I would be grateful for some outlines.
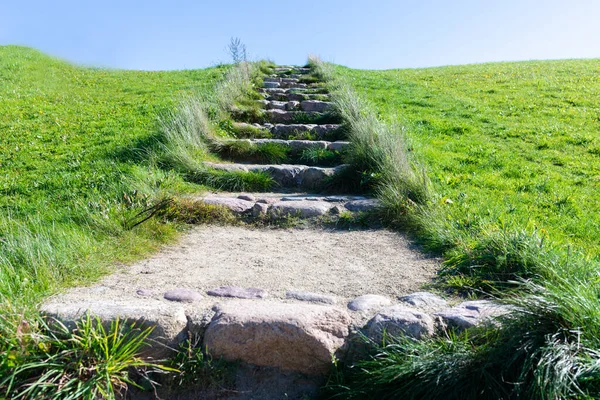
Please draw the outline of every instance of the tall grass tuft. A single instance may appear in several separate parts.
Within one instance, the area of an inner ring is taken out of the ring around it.
[[[0,366],[0,389],[12,399],[36,399],[41,398],[64,399],[109,399],[122,398],[130,385],[140,387],[131,374],[134,370],[141,371],[148,368],[154,369],[171,370],[172,369],[144,361],[139,354],[148,336],[151,332],[151,327],[143,330],[115,319],[107,328],[99,320],[88,315],[76,324],[75,329],[71,330],[56,320],[50,325],[39,317],[31,322],[24,320],[16,324],[2,316],[0,322],[3,331],[13,332],[13,336],[0,338],[0,347],[9,353]]]
[[[388,212],[388,219],[399,220],[408,214],[408,210],[417,206],[426,206],[431,197],[430,183],[424,170],[409,153],[404,132],[400,127],[387,124],[379,119],[367,103],[360,98],[347,83],[335,78],[329,65],[322,62],[317,58],[311,56],[309,63],[316,75],[329,82],[335,114],[339,116],[347,128],[347,136],[352,145],[346,156],[347,162],[351,164],[354,170],[363,175],[371,175],[376,183],[375,190]]]

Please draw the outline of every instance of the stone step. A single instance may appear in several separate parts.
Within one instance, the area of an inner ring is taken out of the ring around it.
[[[299,194],[271,193],[266,195],[256,194],[243,194],[239,195],[215,194],[197,199],[207,204],[218,205],[227,208],[237,214],[246,214],[255,217],[268,216],[274,218],[293,216],[304,218],[318,217],[330,214],[339,214],[343,212],[367,212],[374,211],[380,206],[380,202],[376,199],[363,196],[343,195],[337,195],[325,196],[321,195]]]
[[[298,83],[296,79],[289,79],[295,82],[290,82],[279,80],[281,81],[263,81],[263,88],[268,89],[284,88],[293,89],[307,89],[309,84],[303,83]]]
[[[264,172],[271,176],[276,184],[283,187],[293,188],[294,187],[303,188],[309,190],[317,190],[323,188],[326,184],[328,179],[348,168],[345,164],[330,168],[316,167],[301,165],[275,164],[239,164],[234,163],[230,164],[222,164],[209,162],[205,162],[204,165],[210,168],[223,171],[260,172]]]
[[[239,130],[244,130],[246,127],[249,130],[264,130],[269,131],[273,138],[278,139],[283,139],[287,140],[310,137],[319,140],[337,141],[345,137],[340,124],[274,124],[268,123],[262,124],[252,124],[240,122],[235,122],[234,127]]]
[[[301,93],[278,92],[274,92],[270,93],[262,93],[266,100],[271,101],[281,101],[285,102],[292,101],[319,100],[321,101],[328,100],[332,97],[328,94]]]
[[[273,139],[233,139],[224,141],[225,144],[233,142],[243,141],[258,146],[273,143],[279,144],[285,146],[290,147],[292,152],[300,152],[306,149],[312,148],[321,149],[325,149],[333,151],[344,151],[351,143],[347,141],[333,141],[335,142],[320,140],[295,140]]]
[[[279,109],[271,109],[264,112],[271,123],[292,123],[296,121],[301,117],[319,118],[323,116],[323,113],[311,111],[312,112],[296,111],[287,111]]]
[[[268,110],[274,109],[288,111],[320,112],[325,112],[332,108],[332,103],[324,101],[316,100],[292,101],[262,100],[256,100],[264,108]]]

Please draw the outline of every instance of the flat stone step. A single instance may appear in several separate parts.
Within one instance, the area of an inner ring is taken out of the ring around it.
[[[332,103],[323,101],[315,100],[305,100],[300,103],[300,109],[305,112],[318,112],[322,113],[332,109]]]
[[[331,96],[328,94],[301,93],[289,93],[289,91],[284,91],[287,89],[281,89],[282,92],[276,92],[262,93],[266,101],[280,101],[284,102],[293,101],[299,101],[299,102],[307,100],[318,100],[322,101],[329,100]]]
[[[310,111],[287,111],[279,109],[270,109],[265,111],[265,113],[271,122],[276,123],[292,123],[297,120],[301,117],[305,117],[318,118],[324,115],[324,114],[320,112]]]
[[[376,210],[380,205],[378,200],[362,196],[344,195],[333,195],[329,196],[304,194],[271,193],[266,195],[256,194],[247,194],[235,195],[219,194],[207,196],[197,199],[207,204],[220,205],[238,214],[251,215],[255,217],[266,216],[274,218],[283,218],[291,216],[296,216],[302,218],[311,218],[323,216],[329,214],[338,214],[342,212],[367,212]],[[356,204],[363,204],[361,208],[357,209]]]
[[[300,110],[300,102],[296,101],[289,101],[267,100],[257,100],[261,107],[268,110],[274,109],[288,111],[296,111]]]
[[[261,124],[256,123],[234,122],[233,127],[239,131],[249,130],[267,131],[276,139],[282,139],[286,140],[299,139],[311,139],[318,140],[337,141],[343,139],[342,125],[338,124],[273,124],[269,123]]]
[[[217,170],[228,171],[255,172],[261,172],[266,173],[271,176],[275,183],[282,187],[295,188],[301,188],[311,190],[316,190],[324,187],[328,179],[341,172],[349,166],[345,164],[330,168],[291,164],[242,164],[236,163],[228,164],[224,164],[205,162],[204,165]]]
[[[292,152],[300,152],[305,149],[311,148],[332,150],[333,151],[343,151],[349,147],[351,142],[345,141],[333,141],[335,142],[320,140],[295,140],[273,139],[232,139],[224,141],[225,144],[233,142],[246,142],[258,146],[274,143],[289,147],[290,147]]]

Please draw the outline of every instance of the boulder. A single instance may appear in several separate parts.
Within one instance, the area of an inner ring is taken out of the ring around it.
[[[301,218],[308,218],[321,216],[326,214],[332,206],[332,203],[321,201],[282,201],[272,205],[270,209],[270,213],[275,216],[297,216]]]
[[[391,305],[391,301],[389,298],[379,295],[371,294],[367,294],[356,298],[349,302],[348,307],[350,310],[357,311],[368,311],[376,309],[380,309],[387,306]]]
[[[270,101],[267,106],[266,109],[270,109],[285,110],[286,108],[286,102],[278,101]]]
[[[507,314],[511,312],[511,307],[499,304],[486,300],[477,300],[475,301],[467,301],[450,308],[444,309],[434,315],[440,317],[447,326],[462,329],[467,329],[485,323],[493,323],[494,319]]]
[[[388,335],[393,336],[406,335],[416,339],[432,336],[434,333],[434,319],[429,315],[417,310],[401,305],[395,305],[378,312],[367,324],[367,336],[378,343],[382,341],[384,332]]]
[[[227,360],[237,360],[260,366],[272,367],[287,371],[292,371],[314,375],[326,374],[330,371],[333,355],[343,344],[349,333],[350,317],[345,311],[329,306],[302,304],[287,304],[244,300],[246,301],[229,302],[219,306],[216,315],[205,332],[204,346],[213,357],[222,357]]]

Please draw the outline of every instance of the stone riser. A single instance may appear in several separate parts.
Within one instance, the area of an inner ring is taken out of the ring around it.
[[[298,111],[311,112],[316,112],[323,113],[332,110],[332,103],[323,101],[315,100],[291,101],[286,102],[278,101],[258,100],[257,102],[266,110]]]
[[[300,188],[310,190],[317,190],[324,187],[328,179],[344,170],[348,166],[342,165],[331,168],[314,167],[303,165],[287,165],[283,164],[279,165],[268,164],[264,165],[256,164],[220,164],[205,162],[204,165],[217,170],[226,171],[257,172],[261,172],[269,174],[276,184],[285,188]]]
[[[289,147],[292,153],[298,153],[306,149],[319,149],[343,152],[350,146],[350,142],[344,141],[335,141],[335,142],[316,140],[294,140],[272,139],[239,139],[235,140],[228,140],[224,142],[225,144],[237,141],[244,141],[256,146],[259,146],[273,143],[284,146]]]

